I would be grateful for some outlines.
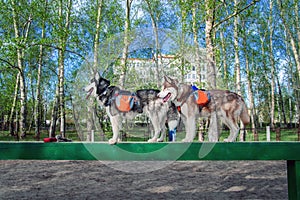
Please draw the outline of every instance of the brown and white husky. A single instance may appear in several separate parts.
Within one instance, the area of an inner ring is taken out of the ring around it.
[[[196,132],[196,121],[197,117],[209,117],[210,121],[208,133],[208,138],[210,142],[215,142],[219,140],[218,129],[218,124],[219,118],[230,130],[230,134],[228,138],[223,141],[231,142],[235,141],[240,129],[238,125],[239,118],[245,126],[250,122],[250,118],[248,114],[247,107],[242,97],[235,93],[227,90],[208,90],[204,92],[209,96],[209,101],[204,105],[200,106],[196,103],[194,95],[194,91],[191,85],[180,83],[175,79],[173,79],[165,76],[162,91],[158,95],[165,102],[172,102],[181,109],[181,119],[182,119],[186,129],[186,135],[183,141],[186,142],[193,142]]]

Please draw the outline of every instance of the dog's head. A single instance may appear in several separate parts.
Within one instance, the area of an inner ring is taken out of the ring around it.
[[[89,98],[91,95],[95,97],[101,96],[106,90],[109,86],[110,85],[110,81],[102,77],[97,73],[95,77],[91,79],[90,84],[84,88],[85,92],[87,93],[87,97],[85,98]]]
[[[162,99],[164,101],[162,102],[174,101],[178,94],[178,81],[169,77],[165,76],[164,79],[164,81],[161,92],[159,92],[158,97]]]

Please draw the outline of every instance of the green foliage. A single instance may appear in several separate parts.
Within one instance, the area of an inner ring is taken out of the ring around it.
[[[73,1],[71,12],[69,29],[63,28],[67,20],[63,17],[59,17],[58,8],[60,3],[64,4],[61,11],[64,17],[67,12],[67,1],[54,0],[50,2],[37,0],[27,1],[23,0],[17,1],[0,1],[0,83],[0,121],[10,114],[14,96],[18,71],[17,67],[17,48],[22,52],[28,105],[28,124],[32,121],[31,117],[36,96],[37,74],[40,45],[43,45],[43,53],[41,89],[42,97],[46,119],[49,119],[54,99],[57,80],[58,54],[59,44],[62,39],[66,39],[65,66],[65,84],[67,96],[82,97],[82,89],[93,75],[91,71],[94,36],[96,29],[95,23],[97,14],[96,4],[100,1]],[[243,88],[247,88],[247,77],[245,68],[246,56],[249,58],[250,78],[253,84],[255,107],[262,121],[269,123],[271,79],[270,72],[271,68],[269,55],[270,49],[269,43],[270,31],[270,25],[274,26],[273,39],[273,49],[277,75],[282,89],[283,105],[288,121],[295,122],[298,112],[295,108],[299,102],[299,72],[296,65],[290,42],[290,37],[285,34],[288,28],[296,42],[296,46],[300,49],[298,39],[299,29],[296,15],[300,15],[295,8],[299,7],[299,1],[274,1],[274,8],[272,12],[273,24],[268,23],[269,13],[269,1],[262,0],[239,14],[240,21],[239,25],[240,45],[242,47],[242,37],[246,36],[246,45],[239,51],[242,74]],[[152,35],[148,41],[142,39],[140,46],[146,48],[151,47],[153,52],[157,51],[165,54],[174,53],[180,60],[193,44],[192,17],[192,8],[195,2],[199,43],[201,48],[205,48],[205,33],[206,7],[214,7],[214,25],[220,22],[235,12],[234,2],[226,1],[208,1],[200,3],[194,0],[158,1],[148,1],[149,5],[144,1],[134,1],[132,6],[131,21],[132,31],[130,35],[133,43],[135,38],[141,35],[141,32],[134,33],[135,27],[143,30],[152,26],[150,14],[154,15],[158,25],[161,43],[169,48],[157,50],[147,43],[152,42]],[[122,1],[115,0],[103,0],[100,33],[99,62],[96,70],[104,73],[105,77],[117,84],[119,78],[112,67],[119,65],[123,43],[123,35],[125,16],[125,9]],[[213,41],[219,88],[236,90],[233,44],[233,17],[221,24],[213,30]],[[127,77],[126,89],[133,90],[157,87],[157,81],[145,80],[137,70],[130,70]],[[192,68],[187,59],[184,64],[180,63],[171,63],[171,68],[181,71],[182,77]],[[15,9],[18,27],[19,38],[16,38],[12,10]],[[225,56],[228,67],[228,76],[224,78],[223,61]],[[241,9],[250,2],[244,0],[239,2],[237,9]],[[221,44],[220,31],[224,36],[225,53],[221,49]],[[280,110],[276,102],[275,107],[275,116],[279,121]],[[70,98],[66,98],[67,110],[71,109]],[[277,102],[279,97],[277,84],[275,91]],[[40,38],[44,26],[45,28],[45,38]],[[167,38],[171,38],[178,45],[173,45]],[[243,89],[243,96],[247,96],[247,90]],[[283,26],[282,20],[286,20],[287,27]],[[147,74],[155,75],[154,71],[148,71]],[[283,16],[279,15],[281,10],[285,11]],[[20,99],[20,93],[18,93],[18,103]],[[161,76],[165,73],[161,72]]]

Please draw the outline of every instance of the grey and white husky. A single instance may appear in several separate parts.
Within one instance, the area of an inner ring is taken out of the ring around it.
[[[110,81],[102,77],[97,73],[96,76],[92,79],[90,84],[83,89],[88,93],[87,99],[91,95],[97,98],[98,102],[105,106],[107,115],[109,116],[112,127],[113,137],[109,140],[109,144],[114,144],[118,142],[119,131],[121,127],[121,123],[124,118],[129,119],[133,119],[137,114],[142,113],[146,113],[150,119],[152,123],[154,130],[154,136],[147,142],[159,142],[164,140],[165,134],[165,123],[167,120],[169,129],[170,130],[175,131],[179,121],[180,116],[174,104],[168,103],[164,103],[161,98],[158,97],[159,90],[151,89],[144,89],[133,92],[122,90],[119,87],[110,85]],[[130,105],[130,110],[125,112],[120,110],[117,105],[118,104],[117,97],[123,94],[129,95],[132,97]]]
[[[210,123],[208,133],[208,137],[209,141],[214,142],[219,141],[218,129],[217,131],[218,123],[218,117],[230,130],[230,134],[228,138],[223,141],[231,142],[235,141],[239,131],[238,120],[239,118],[245,126],[250,122],[250,119],[246,105],[242,97],[235,93],[227,90],[209,90],[205,91],[209,96],[209,100],[204,106],[200,106],[195,102],[195,98],[193,94],[194,91],[191,85],[180,83],[175,79],[169,77],[165,77],[162,91],[158,95],[165,102],[173,102],[176,106],[181,107],[181,119],[182,119],[186,129],[186,136],[183,142],[192,142],[195,136],[196,130],[196,121],[197,117],[210,117]]]

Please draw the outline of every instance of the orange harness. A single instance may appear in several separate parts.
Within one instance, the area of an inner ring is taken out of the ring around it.
[[[210,94],[202,90],[197,90],[193,92],[193,93],[195,100],[195,101],[198,105],[203,107],[204,106],[208,104],[210,100]]]
[[[193,90],[193,92],[189,94],[187,98],[192,94],[193,94],[195,101],[195,103],[199,105],[200,110],[210,102],[211,98],[210,93],[205,91],[206,90],[196,89],[198,90]],[[181,105],[185,102],[184,100],[180,106],[177,106],[178,113],[179,112],[181,112]],[[181,99],[184,97],[179,98]]]

